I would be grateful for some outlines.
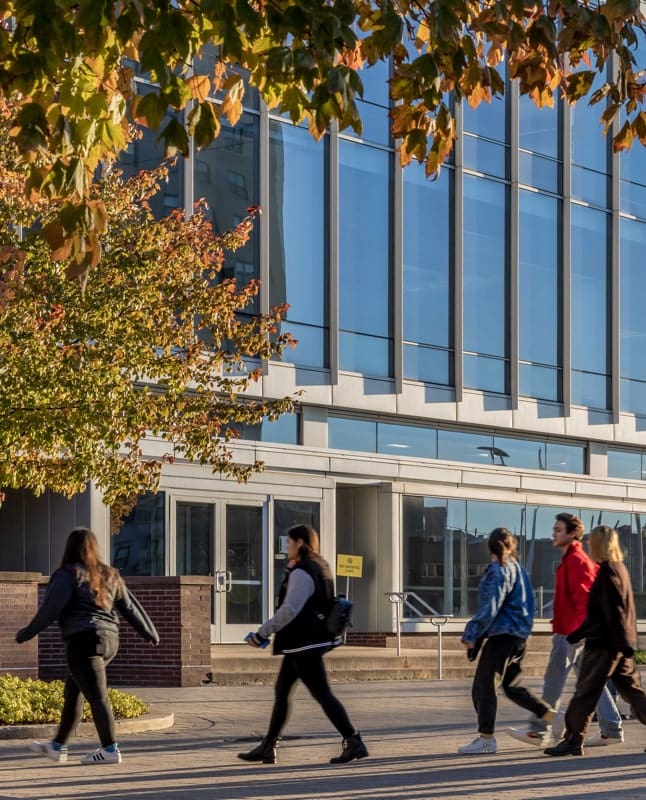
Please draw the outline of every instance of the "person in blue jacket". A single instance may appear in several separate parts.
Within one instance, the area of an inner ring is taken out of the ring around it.
[[[64,686],[64,702],[57,734],[52,741],[33,741],[30,748],[56,762],[66,762],[68,755],[67,740],[81,719],[84,697],[88,701],[101,744],[99,748],[82,758],[81,764],[121,763],[121,754],[115,739],[115,722],[108,695],[106,666],[117,654],[119,643],[119,612],[142,636],[154,645],[160,643],[157,630],[143,609],[129,592],[117,570],[101,561],[97,538],[88,528],[76,528],[69,534],[60,566],[51,576],[43,603],[30,623],[16,633],[16,642],[28,641],[57,620],[66,649],[68,672]]]
[[[494,735],[497,706],[497,690],[500,684],[509,699],[549,723],[560,732],[563,728],[562,716],[557,714],[549,705],[521,685],[522,665],[527,639],[531,633],[535,609],[532,588],[527,574],[518,561],[516,537],[506,528],[496,528],[489,534],[488,547],[492,559],[483,576],[478,589],[479,610],[467,624],[462,639],[463,646],[471,651],[483,644],[472,687],[472,701],[477,714],[479,736],[469,743],[458,748],[459,754],[494,754],[497,748]]]

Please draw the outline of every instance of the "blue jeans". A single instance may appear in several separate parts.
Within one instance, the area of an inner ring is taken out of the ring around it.
[[[552,708],[557,708],[568,676],[571,669],[578,676],[584,647],[583,643],[576,645],[571,645],[563,634],[554,634],[552,640],[552,647],[549,660],[544,677],[543,698]],[[599,698],[596,709],[601,735],[615,737],[621,736],[622,722],[620,714],[608,688],[604,686],[603,691]],[[530,728],[536,732],[544,732],[547,727],[546,723],[532,714],[529,722]]]

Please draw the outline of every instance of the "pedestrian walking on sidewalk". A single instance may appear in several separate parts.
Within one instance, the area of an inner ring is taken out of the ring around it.
[[[589,594],[599,568],[585,552],[582,543],[584,524],[577,516],[565,511],[556,515],[552,534],[553,546],[563,553],[561,562],[556,572],[552,625],[552,647],[544,678],[542,698],[551,706],[557,709],[570,669],[579,675],[583,651],[583,643],[571,644],[567,637],[584,622],[587,610]],[[623,742],[624,736],[621,716],[609,690],[604,687],[596,708],[600,731],[586,740],[586,746],[605,746]],[[544,747],[551,743],[552,735],[545,720],[532,715],[525,727],[508,729],[509,734],[518,740],[526,743]]]
[[[115,722],[107,691],[106,666],[117,654],[119,643],[119,620],[116,610],[146,639],[156,646],[159,642],[159,636],[153,624],[136,600],[128,591],[118,571],[100,560],[98,541],[88,528],[76,528],[69,534],[60,566],[51,576],[43,603],[32,621],[16,633],[16,641],[20,643],[28,641],[57,620],[66,649],[68,672],[64,686],[64,702],[58,731],[52,741],[34,741],[30,748],[56,762],[66,762],[68,757],[67,741],[81,719],[84,697],[89,703],[101,746],[81,759],[82,764],[121,763],[121,755],[115,736]]]
[[[325,619],[334,594],[334,584],[329,564],[320,556],[318,533],[308,525],[297,525],[287,532],[288,571],[279,593],[278,608],[274,616],[265,622],[256,633],[246,639],[252,647],[264,647],[273,633],[273,655],[284,655],[275,686],[275,699],[267,734],[256,748],[238,755],[242,760],[277,763],[276,745],[288,715],[290,693],[297,680],[301,680],[343,738],[342,753],[329,762],[336,764],[366,757],[368,752],[359,734],[353,726],[344,707],[331,691],[322,657],[335,643],[325,625]]]
[[[494,735],[497,709],[497,690],[500,684],[509,699],[543,719],[556,725],[554,709],[521,685],[522,663],[525,653],[527,639],[531,632],[535,610],[532,588],[528,577],[517,557],[517,540],[511,532],[504,528],[496,528],[489,534],[488,545],[492,560],[483,576],[478,589],[479,610],[467,624],[462,639],[463,646],[468,649],[477,647],[485,637],[472,687],[472,701],[477,714],[479,736],[469,743],[458,748],[459,754],[493,754],[498,749]]]
[[[566,711],[564,737],[555,745],[544,750],[546,754],[552,756],[582,755],[585,736],[599,698],[609,677],[622,698],[630,705],[639,721],[646,726],[646,694],[641,686],[640,677],[633,658],[637,642],[636,612],[629,572],[624,564],[617,531],[607,526],[597,526],[591,532],[589,541],[592,558],[601,565],[590,591],[586,617],[582,624],[566,637],[573,645],[585,640],[584,648],[575,691]]]

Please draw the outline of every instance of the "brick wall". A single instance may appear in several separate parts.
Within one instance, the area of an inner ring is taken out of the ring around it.
[[[26,625],[31,619],[37,607],[37,598],[39,573],[0,572],[0,595],[2,611],[0,618],[0,674],[9,673],[22,677],[38,678],[38,646],[36,640],[21,644],[16,643],[15,638],[16,631]]]
[[[199,685],[211,671],[210,654],[210,627],[212,578],[199,576],[175,577],[129,577],[126,584],[149,614],[160,635],[160,646],[154,647],[146,641],[125,621],[121,620],[119,653],[107,670],[110,685],[183,686]],[[64,677],[66,671],[64,648],[57,625],[51,627],[39,636],[39,655],[40,677],[46,680]],[[42,596],[44,584],[40,590]]]
[[[348,631],[346,638],[346,645],[351,646],[382,647],[386,646],[387,637],[392,636],[392,634],[375,632],[368,632],[364,633],[360,632]]]

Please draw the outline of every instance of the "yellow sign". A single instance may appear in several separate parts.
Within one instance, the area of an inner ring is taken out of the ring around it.
[[[356,578],[361,578],[362,574],[363,556],[337,554],[337,559],[336,574],[339,576],[344,576]]]

